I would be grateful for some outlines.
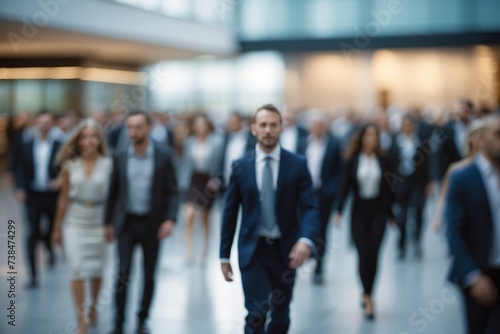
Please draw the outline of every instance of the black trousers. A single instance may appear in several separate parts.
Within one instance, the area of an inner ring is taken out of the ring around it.
[[[358,252],[359,264],[359,272],[365,295],[371,295],[376,275],[378,264],[378,256],[380,247],[386,227],[388,217],[379,200],[366,200],[355,198],[353,204],[351,222],[351,230],[354,243]]]
[[[320,200],[322,199],[318,194],[319,202],[319,209],[320,227],[318,236],[315,242],[316,251],[315,252],[316,265],[315,272],[319,274],[323,272],[323,266],[325,258],[327,254],[327,250],[328,246],[327,241],[327,231],[328,229],[333,201]]]
[[[29,226],[29,231],[27,241],[27,251],[28,261],[30,268],[32,281],[37,279],[36,248],[38,241],[42,240],[49,253],[50,256],[53,256],[51,241],[51,237],[55,216],[57,200],[57,193],[53,192],[47,192],[27,191],[26,202]],[[41,233],[41,222],[44,215],[48,222],[48,227],[44,234]]]
[[[139,323],[147,320],[155,286],[155,281],[154,277],[159,247],[159,241],[157,238],[157,229],[152,227],[147,217],[139,217],[128,214],[123,229],[117,238],[118,242],[119,263],[118,274],[116,280],[115,300],[116,304],[116,326],[121,326],[125,320],[125,310],[128,286],[131,281],[130,273],[132,265],[133,253],[136,245],[140,245],[143,252],[143,263],[144,285],[141,306],[138,313]]]
[[[257,247],[254,257],[248,267],[241,269],[242,282],[245,298],[245,306],[248,312],[244,332],[246,334],[283,334],[287,333],[290,323],[290,305],[295,278],[295,270],[289,268],[282,255],[278,241],[273,245],[269,245],[265,240],[261,238]],[[266,330],[266,323],[268,319],[268,312],[270,315],[270,321]]]
[[[425,189],[422,184],[417,184],[408,180],[407,183],[398,184],[396,187],[396,203],[398,207],[398,212],[396,216],[396,221],[400,231],[400,236],[398,246],[403,253],[406,249],[407,231],[407,224],[409,207],[415,209],[415,229],[413,237],[416,246],[420,248],[421,242],[421,238],[423,226],[423,214],[426,201]]]
[[[478,305],[472,297],[470,292],[470,288],[463,290],[466,309],[467,323],[468,334],[495,334],[500,333],[500,299],[498,299],[494,305],[490,307],[483,307]],[[496,287],[498,293],[500,293],[500,269],[491,269],[486,272],[487,275],[491,277]]]

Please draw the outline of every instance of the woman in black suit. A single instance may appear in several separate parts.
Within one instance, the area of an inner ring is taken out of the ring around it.
[[[342,210],[348,194],[352,189],[354,197],[351,219],[351,226],[352,236],[358,253],[359,263],[359,272],[364,291],[362,304],[365,310],[365,316],[370,320],[374,320],[374,308],[371,296],[377,269],[379,248],[381,244],[388,219],[393,223],[393,215],[391,209],[394,196],[390,180],[394,180],[390,159],[385,157],[380,146],[380,131],[373,123],[362,126],[353,138],[350,147],[346,152],[346,163],[341,187],[336,208],[335,225],[340,223]]]

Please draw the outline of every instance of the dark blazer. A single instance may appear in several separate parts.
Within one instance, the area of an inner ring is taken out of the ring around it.
[[[397,180],[397,177],[394,173],[393,165],[391,159],[384,156],[378,157],[378,159],[382,175],[380,182],[379,195],[378,200],[380,200],[381,206],[381,210],[385,211],[389,217],[394,217],[392,210],[392,205],[394,201],[394,184]],[[356,154],[355,156],[347,160],[345,166],[342,180],[342,184],[340,188],[335,210],[341,215],[345,201],[350,191],[352,190],[355,199],[360,199],[359,192],[359,188],[357,174],[359,163],[359,154]]]
[[[451,281],[459,285],[466,284],[464,280],[467,274],[475,270],[482,271],[487,268],[489,258],[493,244],[493,222],[487,192],[479,169],[475,162],[461,169],[457,170],[451,174],[446,198],[445,218],[447,227],[446,233],[453,258],[448,278]]]
[[[433,168],[432,175],[435,180],[442,180],[446,172],[451,164],[458,161],[462,159],[462,157],[459,148],[457,148],[455,141],[455,122],[449,122],[441,128],[436,129],[436,135],[437,145],[435,153],[433,157],[432,168]]]
[[[314,241],[319,231],[319,222],[318,205],[305,159],[281,148],[279,172],[277,183],[276,198],[276,213],[277,223],[282,234],[281,241],[282,258],[287,262],[289,253],[299,238],[304,237]],[[255,150],[233,163],[230,183],[227,189],[222,221],[220,252],[220,258],[229,258],[236,230],[239,208],[242,207],[242,217],[238,243],[239,261],[240,268],[244,269],[249,265],[256,249],[259,238],[256,232],[260,217],[260,207],[259,192],[256,180],[256,169]]]
[[[152,187],[150,221],[154,228],[158,229],[162,222],[169,219],[175,221],[177,216],[178,199],[177,182],[176,176],[171,155],[169,150],[153,141],[154,153],[154,170],[152,183]],[[113,224],[116,235],[121,232],[127,213],[127,189],[128,182],[127,177],[128,149],[124,149],[115,153],[113,157],[113,170],[111,175],[108,198],[105,213],[104,224]]]
[[[339,190],[341,182],[343,170],[343,160],[340,146],[336,140],[331,136],[327,134],[327,144],[321,170],[321,178],[322,184],[318,192],[319,197],[319,201],[331,207]],[[306,157],[306,153],[308,145],[308,137],[304,137],[299,143],[297,153]]]
[[[15,180],[16,188],[27,191],[31,189],[31,185],[35,177],[35,168],[34,147],[35,139],[30,139],[25,142],[19,142],[17,145],[23,149],[19,152],[13,152],[13,154],[17,154],[19,158],[16,158],[14,176],[15,174]],[[48,174],[50,179],[55,179],[58,175],[61,167],[56,164],[56,157],[62,143],[58,141],[53,141],[50,154],[50,158],[48,168]]]
[[[431,180],[431,161],[433,152],[428,142],[424,141],[419,137],[416,145],[416,150],[413,159],[414,172],[410,175],[406,176],[402,176],[399,169],[401,162],[402,153],[401,148],[398,142],[397,135],[395,135],[392,140],[392,147],[391,145],[390,155],[393,161],[392,163],[396,174],[403,177],[406,180],[400,184],[411,187],[425,187]]]

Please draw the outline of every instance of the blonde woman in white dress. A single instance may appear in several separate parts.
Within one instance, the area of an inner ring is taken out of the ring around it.
[[[71,285],[79,323],[78,334],[86,334],[87,325],[95,325],[97,320],[96,309],[97,298],[100,288],[106,249],[103,225],[105,201],[107,197],[109,179],[112,168],[111,158],[107,157],[106,145],[102,129],[94,119],[86,119],[81,122],[71,138],[61,149],[58,156],[58,162],[62,168],[62,186],[58,201],[55,225],[52,238],[55,243],[63,245],[71,270]],[[85,280],[90,280],[91,286],[91,303],[88,315],[85,308]]]

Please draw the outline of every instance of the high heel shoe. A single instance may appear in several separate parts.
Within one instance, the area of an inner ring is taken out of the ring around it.
[[[373,303],[371,300],[372,299],[369,299],[363,302],[364,306],[365,313],[364,314],[366,319],[370,321],[373,321],[375,318]]]

